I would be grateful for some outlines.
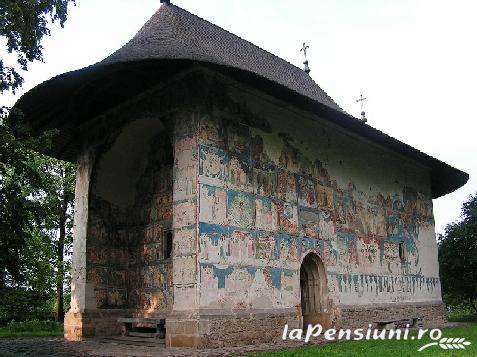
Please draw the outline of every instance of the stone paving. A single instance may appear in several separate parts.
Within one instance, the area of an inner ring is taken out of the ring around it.
[[[0,339],[0,357],[15,356],[52,356],[56,357],[73,356],[116,356],[120,357],[133,356],[164,356],[174,357],[185,356],[202,357],[209,356],[213,357],[224,356],[242,356],[258,352],[271,351],[276,351],[299,347],[305,344],[301,342],[286,342],[251,345],[247,346],[212,349],[197,350],[191,349],[167,349],[163,347],[153,347],[130,345],[114,342],[105,342],[99,339],[92,339],[79,342],[70,342],[66,341],[62,338],[4,338]],[[324,344],[323,340],[316,340],[313,344]]]
[[[277,351],[300,347],[306,344],[302,342],[283,341],[282,342],[223,348],[198,350],[192,349],[167,349],[161,346],[153,347],[133,345],[127,345],[121,342],[107,341],[100,339],[88,339],[81,342],[69,342],[60,337],[52,338],[0,338],[0,357],[21,356],[51,356],[55,357],[98,356],[111,356],[124,357],[131,356],[144,357],[149,356],[170,357],[189,356],[196,357],[243,356],[260,352],[273,351]],[[469,323],[455,322],[447,323],[444,327],[456,327],[469,325]],[[312,345],[320,345],[328,342],[321,339],[312,339]]]

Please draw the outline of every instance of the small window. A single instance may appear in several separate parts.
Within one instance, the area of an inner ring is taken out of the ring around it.
[[[172,254],[172,243],[173,245],[172,238],[172,231],[171,233],[170,231],[166,233],[165,238],[165,250],[164,254],[165,258],[166,259],[170,258]]]
[[[404,261],[405,259],[405,253],[404,242],[400,242],[399,245],[399,257],[401,261]]]

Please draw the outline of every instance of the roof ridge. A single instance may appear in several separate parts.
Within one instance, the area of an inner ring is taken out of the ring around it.
[[[271,56],[279,60],[285,64],[290,66],[297,70],[297,73],[303,73],[307,75],[307,79],[310,79],[327,97],[331,101],[341,110],[344,111],[329,94],[318,85],[315,80],[301,68],[297,66],[283,58],[265,49],[230,31],[198,15],[194,14],[183,8],[177,5],[171,3],[169,4],[162,4],[160,9],[157,11],[160,11],[163,6],[168,7],[174,7],[180,11],[184,12],[191,16],[195,17],[211,25],[232,36],[237,38],[251,46],[258,49]]]
[[[282,58],[223,28],[174,4],[163,4],[141,28],[129,42],[103,60],[98,63],[99,65],[110,64],[118,62],[130,62],[148,59],[191,59],[240,69],[258,75],[338,111],[344,112],[342,108],[303,70]]]
[[[273,56],[282,61],[288,64],[301,71],[304,71],[299,67],[283,58],[263,48],[232,32],[218,25],[213,23],[206,19],[198,15],[194,14],[187,10],[181,7],[171,3],[169,4],[162,4],[161,7],[164,6],[171,6],[175,7],[180,10],[185,12],[190,15],[196,17],[205,22],[206,22],[211,25],[218,28],[223,31],[231,35],[236,37],[252,46],[257,48],[266,53]]]
[[[321,90],[327,97],[330,100],[342,111],[345,112],[328,93],[322,88],[318,84],[310,75],[303,71],[303,69],[297,66],[283,58],[273,53],[234,33],[198,15],[194,14],[187,10],[177,5],[170,3],[169,4],[163,3],[158,10],[159,11],[164,7],[173,7],[188,14],[189,15],[197,18],[221,30],[228,34],[237,38],[251,46],[256,48],[271,56],[272,56],[299,71],[305,73],[314,84],[321,89]]]

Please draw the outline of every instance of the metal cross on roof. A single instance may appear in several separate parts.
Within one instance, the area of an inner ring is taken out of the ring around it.
[[[306,52],[309,47],[309,45],[308,47],[304,41],[303,46],[300,50],[300,52],[303,51],[304,57],[304,62],[303,60],[304,67],[303,69],[308,75],[310,71],[309,65],[308,67],[308,62]]]
[[[307,58],[306,52],[309,47],[310,46],[306,45],[305,41],[303,44],[303,46],[300,50],[301,53],[303,50],[305,61]]]
[[[361,93],[359,100],[358,98],[356,101],[356,102],[360,102],[361,106],[361,111],[363,111],[364,100],[368,99],[366,97],[365,99]]]
[[[368,98],[363,97],[363,95],[361,94],[359,99],[356,99],[356,102],[359,102],[361,106],[361,119],[363,122],[367,122],[367,118],[366,117],[364,109],[363,111],[364,101]]]

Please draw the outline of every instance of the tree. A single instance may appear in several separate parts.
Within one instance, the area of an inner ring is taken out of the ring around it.
[[[454,306],[467,306],[473,309],[477,314],[477,192],[463,204],[462,211],[461,220],[447,225],[444,235],[440,237],[438,245],[440,274],[444,298],[447,303]]]
[[[15,113],[6,116],[5,111],[0,126],[0,262],[0,287],[4,285],[9,281],[22,281],[24,260],[20,251],[25,247],[27,239],[31,238],[32,228],[41,218],[41,207],[40,202],[37,198],[43,194],[43,187],[47,186],[48,177],[44,175],[42,158],[32,149],[49,146],[49,135],[44,135],[39,138],[31,138],[25,137],[22,141],[17,140],[12,130]]]
[[[2,105],[0,121],[0,268],[0,286],[4,285],[6,277],[20,281],[22,276],[22,260],[20,256],[20,251],[25,245],[31,222],[38,218],[38,204],[30,196],[33,191],[38,193],[45,184],[45,178],[40,168],[37,152],[47,148],[50,144],[53,132],[45,133],[38,138],[34,138],[29,135],[28,126],[22,124],[21,112],[9,113],[9,109]],[[5,37],[8,52],[17,54],[17,65],[23,70],[27,70],[28,63],[43,58],[43,48],[40,43],[44,36],[50,34],[49,26],[52,22],[59,21],[62,27],[66,21],[68,4],[75,0],[1,0],[0,5],[0,36]],[[23,81],[22,77],[14,66],[5,66],[4,60],[0,58],[0,91],[10,90],[14,91],[22,85]]]
[[[0,176],[2,184],[0,188],[0,210],[2,214],[0,222],[0,243],[2,247],[0,254],[1,263],[6,267],[2,272],[2,285],[0,285],[0,299],[2,303],[0,310],[0,320],[47,317],[49,305],[53,306],[52,299],[54,290],[56,290],[56,317],[59,322],[63,319],[64,296],[63,292],[68,268],[68,261],[64,261],[64,253],[71,251],[75,170],[73,164],[59,161],[28,150],[23,157],[29,159],[25,164],[25,170],[33,170],[37,178],[35,182],[25,180],[25,175],[15,170],[4,170]],[[9,157],[2,167],[8,167],[9,160],[15,160],[15,157]]]
[[[4,268],[1,272],[0,298],[2,305],[0,312],[0,320],[48,317],[48,307],[52,301],[53,292],[56,290],[55,314],[58,321],[62,321],[64,313],[64,288],[68,270],[68,261],[64,261],[64,253],[71,251],[75,171],[74,165],[44,156],[33,151],[24,145],[20,146],[26,151],[19,154],[18,146],[12,151],[4,149],[0,150],[1,154],[7,153],[0,166],[0,246],[0,262]]]
[[[30,63],[36,60],[43,61],[43,49],[41,42],[45,35],[50,35],[50,22],[58,21],[62,27],[67,19],[67,9],[70,2],[74,3],[76,0],[2,0],[0,3],[0,36],[5,37],[7,41],[7,49],[9,53],[15,53],[17,56],[17,64],[23,70],[27,70],[29,61]],[[0,74],[1,78],[0,87],[0,91],[9,90],[16,91],[23,83],[23,79],[14,66],[5,66],[4,61],[0,58]]]
[[[1,307],[0,318],[4,317],[2,313],[15,315],[13,305],[19,306],[18,311],[43,302],[51,294],[52,286],[56,286],[60,311],[63,303],[63,283],[58,283],[65,273],[63,255],[68,246],[69,215],[71,215],[73,199],[71,195],[72,167],[65,163],[37,154],[51,147],[51,140],[56,132],[47,132],[35,137],[30,134],[29,126],[23,123],[21,112],[15,111],[0,105],[0,294]],[[23,79],[19,71],[27,70],[29,62],[43,59],[43,49],[41,42],[45,35],[50,35],[50,26],[57,20],[62,27],[67,18],[68,5],[75,0],[0,0],[0,36],[6,38],[7,51],[16,55],[16,64],[6,65],[4,59],[0,57],[0,91],[15,91],[23,85]],[[62,312],[58,311],[58,318],[62,319]],[[8,312],[8,301],[13,304]]]
[[[50,159],[48,161],[49,166],[48,170],[51,175],[51,179],[45,199],[45,201],[48,211],[46,215],[45,226],[40,228],[40,232],[48,235],[52,250],[55,254],[52,264],[55,268],[56,281],[55,282],[56,295],[55,302],[55,319],[58,321],[63,321],[64,315],[64,289],[66,273],[68,272],[68,262],[64,259],[65,252],[70,252],[72,243],[73,212],[75,177],[75,168],[73,164],[64,162],[58,162],[58,160]]]

